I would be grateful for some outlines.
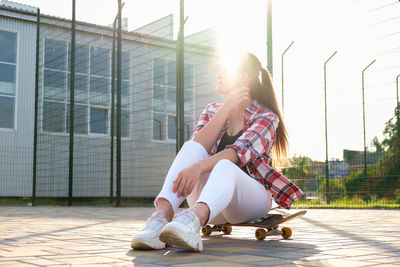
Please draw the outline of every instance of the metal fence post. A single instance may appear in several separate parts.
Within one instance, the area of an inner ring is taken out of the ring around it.
[[[177,125],[176,138],[176,154],[183,145],[184,141],[184,22],[185,24],[184,15],[184,0],[180,0],[180,23],[177,44],[177,59],[176,57],[177,62],[176,67],[177,65],[177,79],[176,83],[177,87],[176,94],[176,114],[177,120],[176,127]]]
[[[271,76],[273,76],[273,63],[272,44],[272,0],[267,0],[267,67],[269,71]]]
[[[75,25],[76,27],[75,15],[76,1],[72,0],[72,14],[71,37],[71,60],[70,95],[70,125],[69,129],[70,133],[69,138],[69,191],[68,206],[72,206],[73,186],[73,159],[74,153],[73,155],[74,147],[74,99],[75,77]]]
[[[284,114],[284,60],[283,62],[284,56],[291,46],[292,46],[294,42],[293,40],[290,44],[282,54],[281,57],[281,73],[282,93],[282,114]]]
[[[115,42],[116,22],[117,18],[114,19],[113,26],[112,48],[112,65],[111,72],[112,70],[111,77],[111,95],[112,93],[111,100],[112,98],[111,105],[111,135],[110,168],[110,197],[109,201],[112,205],[113,201],[113,191],[114,163],[114,134],[115,136],[114,130],[115,124],[114,120],[115,114],[114,108],[115,110]]]
[[[367,171],[367,154],[366,139],[365,120],[365,110],[364,91],[364,73],[368,67],[369,68],[376,60],[374,59],[371,63],[362,70],[362,96],[363,114],[363,127],[364,145],[364,170],[365,178],[369,177],[368,176]]]
[[[39,61],[40,33],[40,10],[38,7],[37,12],[37,20],[36,47],[36,51],[35,74],[35,90],[34,121],[34,138],[33,153],[34,151],[33,158],[33,172],[32,193],[32,204],[34,207],[36,200],[36,189],[37,167],[37,136],[38,114],[38,102],[39,80]]]
[[[122,7],[121,4],[121,0],[118,0],[118,21],[117,44],[117,171],[116,183],[117,187],[117,207],[119,207],[121,203],[121,66],[121,29],[122,25],[121,12]]]
[[[396,101],[397,113],[397,117],[398,135],[398,139],[400,143],[400,111],[399,92],[399,83],[400,73],[396,78]],[[400,144],[399,145],[398,147],[400,147]]]
[[[325,184],[325,194],[327,203],[329,203],[328,191],[329,183],[329,166],[328,149],[328,145],[327,126],[327,103],[326,84],[326,66],[329,61],[336,55],[337,51],[335,51],[324,63],[324,93],[325,113],[325,142],[326,156],[325,177],[326,175]]]

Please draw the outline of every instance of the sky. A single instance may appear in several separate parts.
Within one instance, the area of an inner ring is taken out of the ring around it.
[[[396,89],[395,78],[400,72],[400,2],[396,0],[302,0],[272,0],[273,52],[273,81],[278,101],[281,105],[281,55],[292,41],[295,41],[284,57],[284,119],[289,135],[289,156],[301,155],[310,157],[314,160],[325,160],[324,63],[336,50],[337,54],[327,63],[327,81],[328,147],[329,159],[343,159],[343,149],[363,150],[362,84],[361,72],[371,61],[376,60],[365,72],[365,95],[366,133],[367,147],[372,150],[371,141],[375,135],[382,141],[385,124],[393,115],[396,102]],[[185,27],[185,34],[190,34],[214,26],[220,27],[223,36],[221,44],[246,50],[256,54],[266,67],[266,0],[205,0],[199,1],[185,0],[185,14],[188,18]],[[179,0],[157,0],[135,1],[127,0],[122,15],[128,18],[128,30],[132,30],[170,14],[174,14],[175,34],[179,20]],[[77,20],[108,26],[113,20],[117,11],[117,1],[105,0],[77,0]],[[42,13],[65,18],[71,18],[70,0],[16,0],[16,2],[40,7]]]

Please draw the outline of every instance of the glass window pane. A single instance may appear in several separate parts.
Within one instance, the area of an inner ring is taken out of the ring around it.
[[[189,130],[189,125],[185,123],[184,132],[184,140],[188,141],[186,140],[188,140],[190,136],[189,137],[189,133],[191,133]]]
[[[17,34],[15,33],[0,30],[0,61],[11,63],[16,63],[16,50]]]
[[[8,128],[13,129],[14,127],[14,97],[4,97],[0,96],[0,128]]]
[[[56,132],[65,132],[65,104],[63,103],[59,103],[44,101],[43,104],[43,116],[42,127],[43,131]]]
[[[92,104],[105,106],[109,106],[110,104],[110,96],[111,80],[108,78],[94,77],[90,77],[90,103]]]
[[[193,110],[193,88],[189,88],[184,90],[184,98],[185,112],[189,112]]]
[[[164,85],[165,83],[165,70],[166,60],[161,58],[154,58],[153,63],[153,83],[156,84],[160,84]]]
[[[176,117],[174,116],[168,116],[168,139],[171,139],[176,140]]]
[[[110,50],[102,48],[96,47],[91,47],[90,52],[90,69],[91,75],[95,75],[107,77],[110,77],[111,72],[110,67],[111,67],[110,58]]]
[[[167,90],[168,95],[167,96],[167,112],[169,113],[176,114],[176,88],[174,87],[168,87]]]
[[[129,137],[129,126],[130,122],[129,117],[129,110],[126,110],[122,109],[121,112],[121,136],[124,137]],[[117,110],[115,107],[114,116],[114,136],[117,136]]]
[[[75,74],[75,102],[78,103],[82,103],[87,104],[88,98],[88,75]],[[68,102],[70,101],[70,73],[68,74],[67,95]]]
[[[16,69],[15,65],[3,64],[0,63],[0,94],[2,94],[11,95],[11,96],[15,95],[15,69]]]
[[[165,140],[165,115],[163,114],[157,113],[153,113],[153,139],[158,140]]]
[[[153,88],[153,111],[160,112],[164,112],[165,114],[165,89],[163,86],[159,86],[155,85]]]
[[[75,105],[74,114],[74,133],[83,134],[87,134],[88,132],[88,108],[87,106],[79,105]],[[70,120],[70,104],[67,104],[67,113],[66,132],[68,132],[69,134]]]
[[[122,72],[121,70],[122,79],[130,80],[130,55],[127,51],[126,53],[122,53],[121,56]]]
[[[86,45],[76,44],[75,47],[75,72],[77,73],[81,73],[88,74],[89,70],[88,68],[89,62],[89,47]],[[72,44],[68,43],[68,69],[70,72],[71,59],[70,55],[71,51],[71,45]]]
[[[48,39],[46,39],[45,44],[45,68],[47,68],[59,70],[65,70],[67,47],[66,43],[67,42]]]
[[[121,136],[125,137],[129,137],[129,131],[130,127],[129,110],[121,110]]]
[[[121,95],[122,107],[125,108],[129,108],[130,100],[130,82],[128,81],[122,81],[121,84]],[[116,97],[115,100],[117,99]],[[116,105],[116,102],[115,103]]]
[[[184,87],[185,89],[194,87],[193,86],[193,65],[191,64],[184,64]]]
[[[107,134],[107,110],[103,109],[91,108],[90,113],[90,132],[92,133]]]
[[[44,98],[47,99],[65,101],[66,90],[65,85],[65,72],[55,71],[49,70],[45,70],[44,73]]]
[[[171,61],[168,63],[167,70],[167,74],[168,82],[167,80],[168,85],[176,87],[176,74],[177,76],[176,69],[176,63],[175,61]]]

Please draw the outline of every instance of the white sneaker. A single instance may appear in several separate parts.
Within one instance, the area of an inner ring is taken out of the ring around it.
[[[147,220],[147,223],[143,230],[134,236],[131,242],[131,249],[161,249],[165,248],[165,243],[159,240],[159,235],[161,230],[168,222],[163,216],[162,211],[153,213]]]
[[[189,209],[187,209],[177,214],[177,216],[163,228],[159,236],[160,240],[166,243],[180,248],[189,249],[195,251],[202,251],[203,247],[202,240],[200,234],[200,227],[201,229],[199,218]]]

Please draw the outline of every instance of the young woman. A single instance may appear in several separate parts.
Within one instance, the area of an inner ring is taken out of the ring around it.
[[[245,53],[239,58],[237,67],[224,68],[217,77],[218,81],[216,92],[225,95],[226,99],[223,104],[217,103],[208,104],[203,111],[190,139],[182,146],[168,172],[161,191],[154,200],[155,212],[147,219],[147,223],[143,230],[135,235],[131,243],[132,249],[162,249],[167,244],[196,251],[202,251],[203,246],[200,234],[201,227],[207,224],[240,223],[260,218],[270,211],[273,199],[278,205],[289,209],[293,202],[304,193],[288,179],[268,165],[271,160],[278,163],[287,160],[287,135],[277,102],[269,72],[263,68],[257,57],[250,53]],[[174,216],[175,211],[186,198],[190,207]]]

